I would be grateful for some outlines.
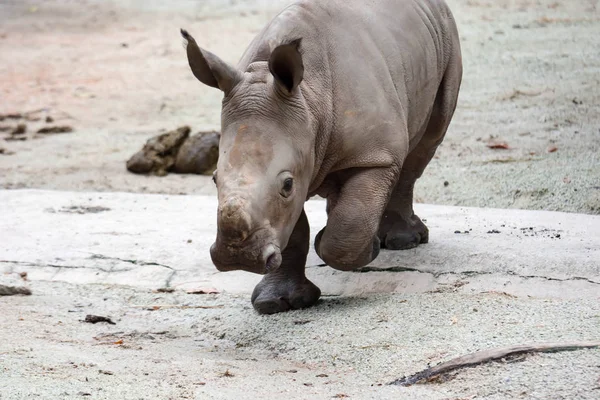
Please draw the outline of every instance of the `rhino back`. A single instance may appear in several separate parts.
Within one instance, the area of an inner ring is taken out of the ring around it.
[[[459,51],[456,27],[446,4],[441,0],[385,0],[375,1],[353,0],[303,0],[288,7],[273,19],[257,36],[242,57],[238,67],[245,71],[251,63],[267,61],[272,47],[288,40],[302,38],[301,50],[305,68],[304,78],[301,88],[309,106],[319,121],[321,132],[332,149],[328,161],[331,168],[340,169],[357,162],[355,154],[371,148],[373,153],[408,149],[410,140],[415,138],[426,122],[451,55]],[[407,130],[391,135],[388,125],[405,124]],[[374,162],[371,157],[367,167],[386,163],[388,159]]]

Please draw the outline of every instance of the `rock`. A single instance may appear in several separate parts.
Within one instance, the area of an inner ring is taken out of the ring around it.
[[[142,174],[151,173],[161,176],[166,175],[169,170],[174,166],[177,153],[184,141],[188,138],[190,131],[190,126],[183,126],[175,130],[152,138],[147,141],[142,150],[132,156],[127,162],[127,168],[130,172]]]
[[[26,295],[30,295],[32,294],[31,290],[25,287],[19,286],[12,286],[4,285],[0,284],[0,296]]]
[[[213,172],[217,163],[219,151],[219,140],[220,136],[218,132],[214,131],[208,132],[200,132],[188,138],[180,148],[176,158],[174,171],[178,173],[209,174]]]

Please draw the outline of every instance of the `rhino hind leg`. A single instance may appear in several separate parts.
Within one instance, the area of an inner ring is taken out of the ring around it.
[[[437,145],[431,145],[423,141],[408,155],[403,165],[398,182],[395,187],[379,225],[378,235],[382,248],[390,250],[404,250],[413,248],[429,241],[429,229],[413,211],[413,191],[415,182],[421,175],[435,152]]]
[[[429,241],[429,230],[413,210],[413,191],[416,180],[421,177],[426,167],[433,157],[439,145],[443,140],[455,110],[462,76],[462,65],[459,57],[454,57],[449,64],[437,94],[428,124],[420,141],[404,161],[399,179],[393,192],[381,220],[378,234],[382,247],[391,250],[400,250],[413,248]]]
[[[317,302],[321,294],[320,289],[305,277],[305,264],[308,253],[310,240],[308,219],[303,211],[290,238],[288,245],[282,253],[283,262],[277,270],[266,274],[259,284],[255,287],[251,299],[254,308],[260,314],[272,314],[285,311],[310,307]]]

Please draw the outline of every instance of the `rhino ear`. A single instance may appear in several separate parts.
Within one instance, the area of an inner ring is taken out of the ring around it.
[[[186,30],[181,29],[181,34],[187,42],[186,48],[189,65],[194,75],[198,80],[207,85],[221,90],[227,95],[231,90],[241,79],[241,74],[233,67],[208,51],[200,49],[195,40]]]
[[[277,46],[271,53],[268,64],[271,73],[279,84],[289,93],[293,93],[303,79],[304,67],[302,57],[299,50],[301,39],[297,39],[288,43]]]

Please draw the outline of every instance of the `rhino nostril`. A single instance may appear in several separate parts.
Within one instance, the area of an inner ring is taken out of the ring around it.
[[[273,271],[279,267],[282,261],[282,257],[280,252],[278,248],[273,245],[268,245],[263,254],[263,258],[265,261],[265,268],[267,272]]]
[[[266,268],[267,270],[271,270],[273,268],[276,261],[276,259],[275,261],[276,255],[274,254],[272,254],[267,258],[266,263]]]

